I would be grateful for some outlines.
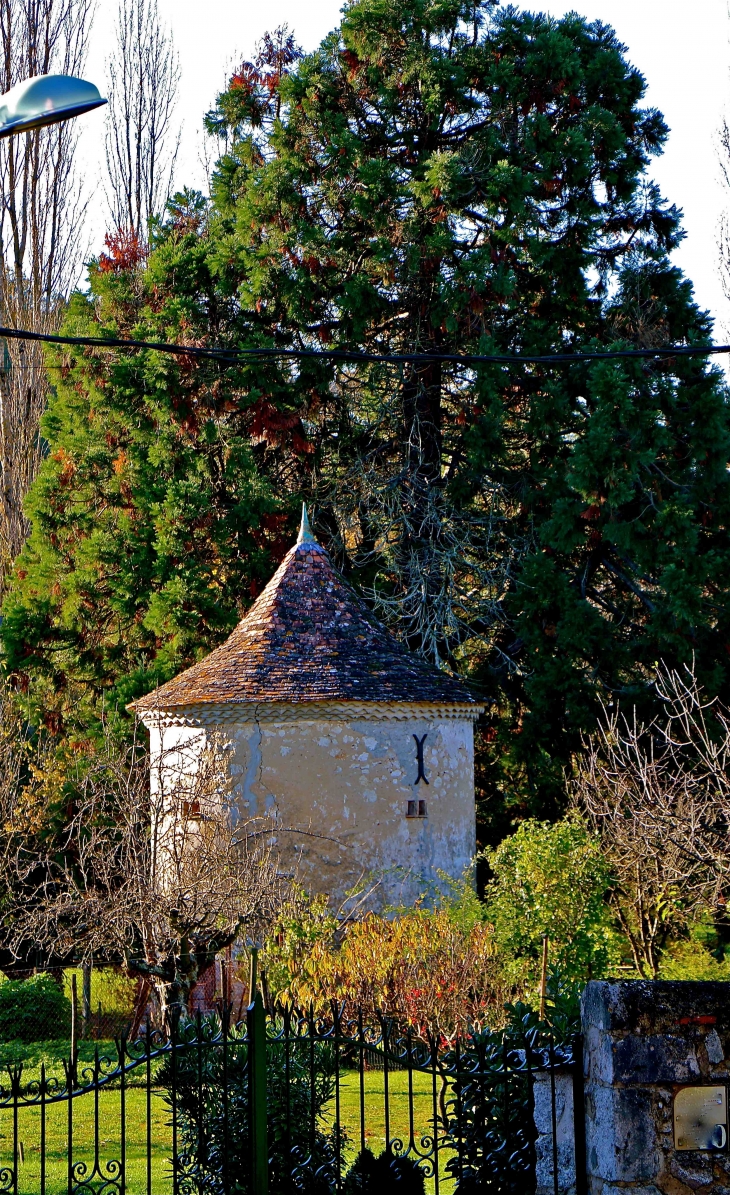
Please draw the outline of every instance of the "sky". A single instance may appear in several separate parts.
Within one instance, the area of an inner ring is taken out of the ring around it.
[[[545,4],[522,4],[517,7],[537,8],[557,16],[571,10],[612,25],[626,46],[630,61],[642,71],[649,85],[645,102],[662,110],[671,131],[665,154],[655,161],[651,171],[666,197],[682,209],[687,236],[674,258],[694,282],[697,301],[715,317],[715,337],[730,342],[730,300],[725,299],[718,268],[717,233],[724,208],[730,209],[730,197],[721,182],[716,139],[723,116],[730,118],[730,19],[727,0],[596,0],[575,0],[574,4],[555,1]],[[256,42],[266,30],[287,22],[305,49],[310,51],[338,23],[340,0],[180,0],[158,0],[162,20],[171,28],[179,55],[182,75],[178,113],[183,126],[176,184],[203,187],[205,174],[202,164],[202,118],[238,61],[252,56]],[[83,169],[93,195],[88,230],[92,251],[99,251],[106,228],[102,184],[104,109],[85,116],[81,142]],[[113,40],[117,0],[98,0],[86,76],[105,90],[106,62]]]

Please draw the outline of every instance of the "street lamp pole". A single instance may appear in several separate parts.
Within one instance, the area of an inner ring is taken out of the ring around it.
[[[65,121],[108,103],[93,84],[74,76],[50,74],[33,77],[17,84],[0,97],[0,139],[41,127]]]

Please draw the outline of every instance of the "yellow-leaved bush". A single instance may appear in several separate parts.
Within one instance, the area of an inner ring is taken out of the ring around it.
[[[329,910],[326,899],[318,898],[283,919],[277,938],[265,949],[262,958],[272,998],[320,1013],[329,1012],[332,1001],[345,1005],[345,1017],[354,1017],[360,1007],[367,1023],[381,1014],[425,1038],[430,1033],[449,1039],[469,1024],[497,1025],[504,1020],[504,1004],[519,993],[513,977],[507,982],[491,925],[484,919],[484,909],[467,882],[458,886],[457,896],[432,909],[420,905],[388,917],[370,915],[343,925]]]

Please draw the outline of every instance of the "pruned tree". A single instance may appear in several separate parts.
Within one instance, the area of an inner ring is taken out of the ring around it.
[[[287,887],[272,852],[269,827],[263,822],[242,822],[227,799],[225,745],[212,740],[193,767],[186,751],[160,762],[161,774],[150,781],[147,755],[136,743],[120,754],[108,736],[101,751],[82,766],[67,800],[64,825],[53,835],[27,835],[22,788],[3,785],[2,823],[5,846],[2,858],[5,903],[0,943],[16,957],[23,957],[30,947],[47,958],[114,962],[153,985],[164,1019],[178,1011],[185,1015],[193,986],[219,953],[241,936],[259,939],[276,917]]]
[[[73,124],[63,123],[0,142],[0,322],[44,332],[57,328],[65,298],[76,283],[84,261],[84,217],[86,206],[75,165],[78,134]],[[43,458],[37,423],[46,403],[48,380],[40,345],[10,343],[0,348],[0,593],[4,590],[9,569],[27,536],[28,525],[23,513],[23,501]],[[27,77],[49,73],[82,74],[93,11],[93,0],[0,0],[0,90],[4,92]]]
[[[150,219],[163,211],[171,191],[180,135],[175,123],[175,113],[180,70],[171,32],[160,24],[157,0],[121,0],[118,15],[115,48],[108,66],[108,100],[106,146],[108,185],[107,196],[113,229],[125,231],[142,243],[146,243]]]
[[[663,713],[648,726],[615,711],[604,710],[603,720],[579,761],[572,796],[598,832],[613,878],[610,899],[640,975],[656,978],[661,951],[671,937],[684,927],[698,909],[722,903],[730,869],[730,714],[719,702],[705,699],[691,670],[684,673],[663,669],[655,685]]]

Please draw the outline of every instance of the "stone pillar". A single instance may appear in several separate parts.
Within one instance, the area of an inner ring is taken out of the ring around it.
[[[684,1085],[725,1086],[729,1083],[727,1059],[730,1055],[730,983],[696,982],[589,982],[582,998],[588,1186],[591,1195],[689,1195],[730,1195],[730,1158],[727,1151],[682,1150],[675,1148],[673,1112],[675,1095]]]
[[[549,1071],[536,1071],[533,1080],[534,1120],[536,1135],[536,1195],[554,1195],[556,1189],[555,1178],[555,1156],[553,1148],[553,1090],[555,1105],[555,1135],[557,1146],[557,1195],[576,1195],[576,1172],[574,1106],[574,1079],[572,1070],[556,1069],[554,1073],[554,1090]]]

